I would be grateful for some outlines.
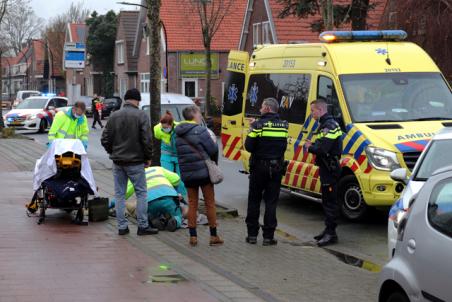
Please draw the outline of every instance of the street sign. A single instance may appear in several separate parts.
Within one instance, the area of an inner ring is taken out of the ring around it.
[[[83,69],[85,66],[86,51],[86,47],[84,43],[77,43],[67,42],[64,46],[64,68],[67,69]]]

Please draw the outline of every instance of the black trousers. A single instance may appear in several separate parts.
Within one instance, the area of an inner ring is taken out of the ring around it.
[[[322,182],[321,190],[322,196],[322,204],[324,212],[325,218],[326,233],[333,235],[336,235],[337,220],[339,215],[339,208],[337,198],[337,182],[329,182],[331,183]]]
[[[263,238],[272,239],[277,225],[276,210],[280,192],[281,181],[282,177],[281,173],[272,173],[269,166],[262,164],[258,164],[251,168],[249,187],[248,206],[246,221],[248,232],[248,236],[258,236],[260,225],[259,226],[260,206],[262,199],[265,201],[265,208],[263,232]]]
[[[100,126],[103,127],[100,116],[99,112],[97,110],[93,110],[93,122],[92,127],[94,128],[96,124],[96,122],[99,123]]]

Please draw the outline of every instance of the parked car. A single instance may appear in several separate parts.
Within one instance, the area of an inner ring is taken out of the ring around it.
[[[87,117],[91,117],[93,115],[92,106],[92,101],[93,97],[89,96],[80,96],[79,99],[79,101],[83,101],[85,103],[86,109],[86,113],[85,113]]]
[[[121,98],[117,97],[108,97],[110,98],[106,98],[103,100],[102,115],[102,119],[105,117],[107,117],[113,112],[120,109],[122,104],[122,102]]]
[[[42,133],[50,127],[57,112],[61,110],[68,110],[68,99],[63,97],[54,97],[36,96],[34,97],[30,97],[21,102],[16,108],[7,113],[4,117],[4,122],[7,127],[13,127],[19,130],[35,130]]]
[[[451,253],[452,249],[452,165],[433,172],[417,194],[410,199],[411,206],[410,210],[400,221],[397,232],[397,242],[394,257],[384,267],[381,272],[379,302],[439,301],[452,301],[451,275],[452,271]],[[441,157],[436,159],[441,162]]]
[[[452,165],[452,140],[452,128],[442,128],[433,138],[426,147],[420,156],[414,168],[410,179],[407,178],[408,172],[406,169],[402,168],[392,171],[391,175],[391,179],[407,184],[399,199],[392,207],[389,213],[388,228],[388,249],[389,259],[393,256],[397,240],[397,228],[402,220],[409,210],[409,203],[413,195],[417,194],[427,180],[435,170],[445,166]]]
[[[188,97],[184,95],[171,93],[161,93],[161,114],[165,113],[166,111],[170,111],[174,117],[175,121],[179,121],[184,120],[182,114],[183,109],[191,105],[194,105],[194,102]],[[149,93],[141,93],[142,99],[140,103],[140,108],[145,111],[150,112],[150,98]]]
[[[22,101],[29,97],[34,96],[40,96],[42,92],[30,90],[20,90],[22,91],[18,91],[16,95],[16,98],[13,103],[13,108],[14,108],[19,105]]]
[[[0,109],[8,110],[12,108],[12,102],[13,104],[12,97],[7,93],[3,93],[1,97],[2,99],[2,108]]]

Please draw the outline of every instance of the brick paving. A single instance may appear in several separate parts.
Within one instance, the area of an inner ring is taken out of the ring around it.
[[[0,302],[7,301],[166,301],[236,301],[185,275],[181,275],[178,269],[138,247],[145,244],[148,250],[152,250],[158,239],[148,238],[139,238],[135,235],[136,229],[131,228],[132,233],[127,238],[116,236],[116,230],[107,223],[92,223],[88,226],[78,226],[70,223],[70,217],[64,213],[49,210],[45,225],[36,226],[36,217],[26,217],[24,205],[31,196],[32,173],[29,171],[35,160],[45,149],[36,144],[20,140],[0,140],[0,247]],[[178,283],[152,282],[175,277]],[[216,279],[221,277],[207,269],[206,275]],[[201,264],[192,263],[191,268],[201,270]],[[160,250],[164,251],[164,244],[160,243]],[[132,244],[134,239],[139,244]]]
[[[144,240],[133,235],[118,239],[115,233],[114,220],[104,223],[91,225],[87,228],[70,228],[78,238],[88,237],[97,243],[86,243],[88,250],[105,249],[108,245],[112,250],[106,253],[113,256],[106,260],[102,257],[93,257],[91,264],[95,267],[110,268],[109,273],[119,273],[121,265],[115,265],[113,254],[129,255],[128,251],[132,251],[143,257],[150,257],[151,261],[147,269],[154,269],[157,262],[167,263],[175,271],[189,280],[188,284],[193,283],[197,285],[194,290],[200,294],[210,293],[209,297],[224,301],[375,301],[377,297],[377,285],[378,275],[343,263],[323,249],[307,245],[296,238],[279,236],[279,245],[275,247],[263,247],[260,240],[258,245],[253,246],[244,243],[245,229],[243,217],[222,219],[219,222],[219,232],[225,239],[225,245],[221,247],[208,247],[208,227],[199,227],[199,247],[189,248],[187,231],[183,230],[173,233],[162,232],[158,235]],[[102,195],[111,196],[113,192],[111,171],[94,168],[96,181]],[[59,238],[68,250],[76,247],[68,243],[69,226],[54,228],[50,223],[45,225],[47,239]],[[23,209],[17,210],[17,204],[10,204],[8,209],[16,211],[16,220],[24,221]],[[28,150],[35,150],[39,157],[42,152],[28,141]],[[37,227],[29,219],[26,226],[34,232]],[[116,288],[112,279],[105,279],[104,285]],[[23,245],[36,250],[36,240]],[[6,155],[0,139],[0,157]],[[6,152],[9,157],[22,156],[11,152]],[[51,236],[55,231],[62,232],[60,237]],[[105,278],[107,273],[100,268],[99,274]],[[5,214],[1,210],[0,227],[4,224],[2,219]],[[42,254],[34,251],[33,257],[39,258]],[[0,281],[3,281],[3,271],[0,266]],[[17,149],[25,146],[20,142]],[[27,167],[27,163],[23,163],[22,168]],[[128,277],[121,276],[132,283]],[[0,302],[2,296],[0,283]],[[75,263],[73,269],[77,271]],[[2,264],[4,258],[0,258]]]

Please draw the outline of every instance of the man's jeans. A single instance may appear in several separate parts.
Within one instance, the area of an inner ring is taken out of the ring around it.
[[[134,187],[137,200],[136,214],[139,228],[148,228],[147,201],[147,188],[144,164],[128,166],[120,166],[113,163],[113,171],[115,191],[116,206],[116,214],[118,226],[118,229],[122,230],[127,228],[128,222],[125,216],[125,196],[129,178]]]

